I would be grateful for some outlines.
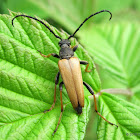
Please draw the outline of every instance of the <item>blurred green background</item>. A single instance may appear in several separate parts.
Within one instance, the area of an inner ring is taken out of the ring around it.
[[[109,0],[103,1],[105,0],[66,0],[68,1],[62,0],[57,0],[59,1],[51,0],[21,0],[23,1],[15,0],[0,0],[0,13],[3,14],[9,14],[8,9],[17,12],[21,12],[31,16],[35,16],[35,15],[39,17],[47,20],[47,21],[55,26],[63,29],[70,33],[74,33],[73,32],[77,27],[86,17],[95,12],[105,9],[110,10],[113,14],[113,16],[112,21],[116,22],[117,21],[127,20],[129,21],[140,20],[140,1],[138,0],[119,0],[115,1]],[[107,18],[106,15],[102,14],[95,17],[94,22],[92,18],[87,24],[83,26],[87,26],[92,23],[96,23],[103,22]]]
[[[48,21],[48,22],[54,26],[59,29],[62,29],[71,34],[75,31],[82,21],[91,14],[104,9],[111,11],[113,15],[113,17],[111,21],[112,23],[116,23],[125,21],[130,22],[138,22],[139,24],[140,18],[140,0],[118,0],[116,1],[110,0],[59,0],[8,0],[0,0],[0,13],[3,14],[9,14],[9,10],[11,10],[15,12],[19,12],[24,13],[27,15],[33,16],[37,16]],[[102,87],[105,88],[114,88],[112,87],[124,88],[127,86],[126,85],[113,79],[111,75],[107,74],[104,74],[103,69],[99,66],[97,64],[98,68],[100,77],[102,81]],[[86,133],[85,140],[90,140],[97,139],[96,135],[97,127],[97,117],[94,111],[93,103],[92,105],[91,103],[92,108],[90,113],[89,124],[87,127],[87,131]],[[102,23],[108,24],[108,20],[109,18],[108,14],[101,14],[89,20],[76,35],[78,39],[82,40],[83,35],[82,37],[83,32],[82,31],[87,29],[87,27]],[[111,81],[109,82],[105,82],[106,80]],[[84,44],[83,45],[85,48]]]

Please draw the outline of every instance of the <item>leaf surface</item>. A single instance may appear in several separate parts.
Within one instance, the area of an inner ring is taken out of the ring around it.
[[[12,17],[14,17],[15,13],[11,13],[11,15],[0,15],[0,82],[0,139],[67,139],[72,139],[74,138],[79,139],[83,139],[85,133],[86,125],[88,121],[88,114],[90,105],[87,96],[85,99],[85,106],[82,115],[77,115],[75,110],[72,107],[65,89],[65,87],[63,91],[63,102],[65,107],[61,122],[57,132],[52,136],[58,122],[60,114],[60,98],[59,91],[57,85],[57,101],[54,109],[49,112],[44,114],[43,111],[49,109],[53,103],[54,93],[54,80],[56,75],[59,70],[57,65],[58,61],[57,59],[52,57],[48,58],[44,58],[39,54],[37,50],[40,50],[43,54],[58,53],[60,48],[58,45],[59,40],[55,38],[53,34],[48,31],[44,26],[37,22],[33,20],[24,17],[20,17],[14,20],[14,28],[11,23]],[[90,84],[93,88],[95,92],[100,90],[100,80],[96,71],[96,69],[90,73],[84,73],[85,66],[82,66],[83,80]],[[75,54],[80,60],[84,60],[89,61],[91,69],[94,65],[92,60],[85,50],[84,50],[80,44]],[[44,21],[56,34],[63,38],[67,38],[68,34],[60,32],[53,27],[49,25]],[[78,44],[74,38],[72,41],[72,45]],[[85,96],[90,94],[85,92]]]
[[[140,52],[140,46],[139,48],[140,42],[140,37],[139,39],[140,33],[140,29],[138,24],[136,23],[129,23],[125,22],[127,23],[115,23],[111,24],[107,23],[106,25],[104,24],[97,25],[95,26],[89,27],[89,29],[83,31],[83,34],[80,34],[81,38],[81,41],[84,45],[90,54],[94,59],[96,63],[100,65],[104,70],[108,72],[108,74],[124,85],[128,88],[132,88],[137,87],[137,91],[139,86],[140,80],[139,74],[140,72],[140,66],[139,68],[140,58],[139,56]]]
[[[124,100],[117,97],[113,95],[105,93],[103,93],[99,100],[100,110],[101,113],[106,119],[115,124],[118,125],[118,128],[107,123],[107,121],[105,124],[103,119],[99,118],[97,135],[100,140],[104,139],[105,140],[109,138],[110,139],[121,139],[119,140],[132,139],[136,140],[140,139],[140,107],[137,106]]]

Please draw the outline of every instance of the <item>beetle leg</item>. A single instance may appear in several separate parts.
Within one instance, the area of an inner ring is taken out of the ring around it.
[[[56,53],[52,53],[47,55],[42,54],[38,49],[38,53],[39,52],[41,56],[45,57],[49,58],[48,57],[52,56],[58,58],[60,58],[59,55],[55,54]]]
[[[80,61],[80,64],[86,65],[85,72],[91,72],[94,68],[94,66],[91,70],[87,70],[89,66],[89,63],[86,61]]]
[[[54,96],[54,101],[50,109],[49,110],[45,110],[44,113],[45,113],[52,110],[54,108],[56,100],[56,87],[59,81],[60,72],[58,72],[55,79],[55,83]]]
[[[77,49],[78,47],[78,45],[71,47],[73,50],[74,53]]]
[[[53,136],[55,132],[56,132],[61,121],[63,111],[63,107],[62,94],[63,83],[64,84],[62,81],[59,85],[60,94],[61,106],[61,112],[58,123],[55,130],[53,134]]]
[[[97,110],[97,105],[96,100],[93,89],[85,82],[83,82],[84,85],[93,96],[94,98],[95,110],[97,114],[107,122],[112,125],[116,125],[114,126],[119,127],[117,125],[110,122],[101,115]]]

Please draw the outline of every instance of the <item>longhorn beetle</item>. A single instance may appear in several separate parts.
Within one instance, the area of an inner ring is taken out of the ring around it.
[[[102,10],[91,15],[85,19],[75,31],[73,34],[68,37],[68,39],[63,39],[59,36],[54,33],[53,30],[40,20],[36,18],[30,16],[24,15],[19,15],[15,16],[12,20],[12,24],[14,27],[13,23],[14,19],[21,16],[33,19],[40,22],[42,24],[47,28],[48,28],[51,33],[57,38],[60,39],[59,43],[58,43],[60,47],[59,55],[54,53],[53,53],[46,55],[43,54],[39,51],[41,55],[41,56],[45,57],[49,58],[48,57],[52,56],[60,59],[58,63],[59,71],[56,76],[55,80],[54,99],[53,103],[51,107],[48,111],[52,110],[54,108],[56,100],[56,87],[59,81],[60,74],[61,76],[63,81],[59,84],[60,95],[61,105],[61,112],[58,123],[53,134],[57,131],[59,125],[61,120],[63,110],[62,93],[62,88],[64,83],[66,89],[72,105],[75,110],[76,110],[78,114],[81,114],[82,113],[82,109],[84,106],[84,97],[83,84],[93,96],[94,98],[95,109],[96,113],[100,116],[106,121],[110,124],[118,127],[118,126],[110,122],[103,117],[97,110],[97,105],[96,100],[93,89],[90,86],[90,85],[83,81],[82,78],[80,66],[80,64],[85,65],[86,65],[85,72],[89,72],[92,70],[88,70],[89,64],[87,61],[79,61],[79,59],[75,57],[74,58],[74,53],[78,47],[79,46],[70,47],[71,43],[69,39],[72,38],[85,22],[90,18],[98,14],[103,12],[107,12],[110,13],[110,17],[109,21],[112,17],[112,13],[110,11],[106,10]]]

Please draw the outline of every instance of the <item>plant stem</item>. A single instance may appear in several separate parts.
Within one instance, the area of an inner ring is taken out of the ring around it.
[[[133,94],[130,89],[119,89],[111,88],[109,89],[104,89],[99,92],[95,95],[97,99],[98,97],[98,96],[102,94],[104,92],[112,94],[118,94],[116,95],[120,94],[123,95],[132,96]],[[89,95],[89,99],[92,99],[93,98],[92,94],[90,97]]]

